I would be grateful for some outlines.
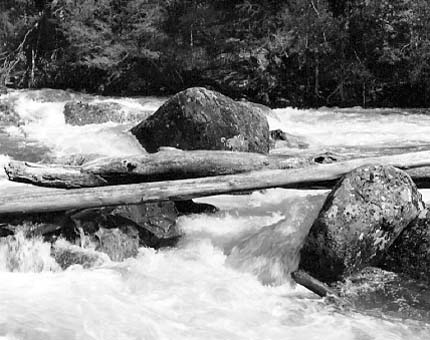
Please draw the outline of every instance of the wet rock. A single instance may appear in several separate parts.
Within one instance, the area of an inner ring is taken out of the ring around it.
[[[367,267],[362,270],[349,277],[343,282],[337,282],[336,287],[340,292],[341,296],[347,299],[355,310],[378,317],[387,316],[399,319],[414,319],[420,321],[426,321],[430,320],[430,292],[426,283],[418,280],[414,280],[379,268]]]
[[[174,202],[168,201],[166,202],[162,202],[148,203],[137,205],[121,206],[115,207],[111,213],[114,216],[132,221],[142,229],[140,233],[141,237],[141,243],[144,245],[157,248],[158,247],[166,245],[170,240],[174,240],[181,236],[176,224],[176,220],[178,215]]]
[[[62,269],[66,269],[73,265],[79,265],[85,268],[90,268],[96,266],[101,265],[107,261],[107,255],[102,254],[90,249],[86,249],[79,247],[75,245],[71,245],[64,241],[57,241],[53,246],[51,250],[51,255]]]
[[[416,219],[423,207],[421,196],[411,178],[404,172],[391,166],[369,165],[354,170],[341,179],[326,199],[318,217],[312,227],[301,252],[301,260],[300,267],[321,281],[330,282],[338,280],[366,266],[377,264],[381,259],[384,253],[406,227]]]
[[[325,152],[312,157],[312,162],[320,164],[327,164],[334,163],[336,162],[345,160],[347,158],[344,156],[336,153],[330,152]]]
[[[137,255],[139,246],[140,246],[139,233],[138,229],[134,226],[130,225],[131,226],[123,226],[119,228],[108,229],[104,228],[100,228],[95,234],[98,240],[96,250],[106,254],[114,261],[121,261],[127,258],[133,257]]]
[[[277,130],[271,130],[270,132],[270,136],[273,147],[274,148],[286,147],[291,148],[305,149],[309,148],[309,144],[307,143],[303,137],[297,136],[290,134],[287,133],[279,129],[275,129]]]
[[[177,210],[180,215],[199,214],[212,214],[218,212],[219,210],[218,208],[210,204],[202,203],[197,203],[192,200],[188,200],[184,201],[175,201],[175,205]]]
[[[74,243],[79,242],[83,247],[94,246],[96,250],[107,253],[113,260],[119,260],[136,255],[139,246],[144,246],[156,248],[174,245],[181,235],[176,224],[176,220],[178,213],[173,202],[158,202],[135,205],[99,208],[95,209],[88,209],[76,212],[70,215],[78,234]]]
[[[430,213],[428,210],[424,216],[408,226],[400,235],[389,249],[385,257],[381,262],[380,267],[398,273],[408,276],[412,278],[425,281],[430,282]]]
[[[80,126],[90,124],[97,124],[109,122],[114,122],[121,123],[133,121],[137,121],[142,118],[142,115],[127,113],[123,111],[120,104],[113,102],[86,103],[77,101],[79,102],[70,102],[65,104],[64,110],[65,120],[67,124]]]
[[[219,93],[202,88],[190,88],[173,96],[150,117],[135,127],[131,131],[137,138],[143,147],[149,152],[156,152],[161,146],[170,146],[186,150],[194,150],[198,149],[244,151],[264,153],[269,153],[269,129],[267,119],[262,109],[233,100]]]

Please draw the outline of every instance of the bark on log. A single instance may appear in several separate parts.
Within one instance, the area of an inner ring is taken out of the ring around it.
[[[264,169],[284,169],[293,167],[291,160],[277,157],[269,157],[264,155],[252,153],[221,151],[186,151],[170,148],[164,148],[164,150],[154,154],[148,154],[119,158],[103,158],[87,163],[80,167],[57,165],[46,165],[15,161],[11,161],[5,170],[10,180],[51,187],[70,188],[93,187],[107,185],[146,182],[161,180],[168,180],[203,177],[241,173]]]
[[[47,187],[73,188],[94,187],[106,185],[147,182],[161,180],[168,180],[237,174],[260,170],[277,169],[289,169],[298,165],[297,159],[289,159],[267,156],[259,154],[223,151],[184,151],[168,148],[157,153],[120,158],[103,158],[85,164],[81,167],[76,167],[56,165],[44,165],[13,161],[4,168],[10,180],[30,183]],[[296,176],[294,187],[311,188],[330,188],[337,179],[356,168],[368,164],[375,164],[392,165],[408,172],[419,187],[430,187],[430,151],[419,152],[397,155],[357,159],[315,166],[309,166],[301,170],[303,178]],[[287,180],[284,185],[290,186],[294,183]],[[319,168],[322,175],[317,174]],[[301,165],[305,164],[304,160]]]
[[[158,182],[109,186],[68,190],[64,189],[55,189],[32,186],[19,186],[13,191],[11,187],[0,190],[0,214],[28,213],[58,211],[106,206],[130,204],[168,200],[187,200],[192,198],[278,187],[293,188],[308,188],[316,184],[333,182],[345,174],[360,166],[371,163],[389,164],[406,169],[415,166],[429,166],[430,152],[421,152],[412,154],[353,160],[298,169],[272,170],[263,170],[240,174]]]
[[[93,174],[82,171],[80,167],[56,165],[49,165],[15,161],[11,161],[5,168],[6,173],[10,181],[15,181],[34,184],[37,185],[61,188],[75,188],[108,185],[107,181],[101,177]]]

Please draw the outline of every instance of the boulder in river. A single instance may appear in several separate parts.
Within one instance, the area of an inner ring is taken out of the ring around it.
[[[342,178],[328,196],[320,213],[313,225],[302,249],[300,267],[318,279],[325,282],[331,282],[342,279],[346,275],[351,274],[364,267],[376,264],[380,261],[384,253],[407,226],[415,220],[424,206],[419,192],[410,177],[405,172],[390,166],[374,165],[367,165],[354,170]]]
[[[403,231],[388,250],[386,255],[380,265],[383,268],[397,273],[402,274],[414,279],[430,282],[430,212],[427,210],[425,216],[421,216],[418,220],[411,224],[405,229]]]
[[[178,93],[172,97],[151,116],[131,130],[144,148],[149,152],[156,152],[161,146],[170,146],[185,150],[195,150],[199,149],[214,150],[226,150],[265,153],[269,153],[269,128],[266,116],[261,108],[236,101],[217,92],[211,91],[204,88],[194,87]]]

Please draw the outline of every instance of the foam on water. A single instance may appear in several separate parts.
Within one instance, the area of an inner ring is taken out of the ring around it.
[[[59,269],[58,265],[50,255],[51,245],[43,241],[41,237],[26,238],[23,231],[19,231],[14,235],[3,238],[0,238],[0,272],[31,272],[54,271]]]
[[[399,110],[369,109],[356,108],[348,109],[335,109],[301,110],[290,108],[274,110],[274,114],[269,119],[270,129],[280,129],[296,135],[303,136],[314,151],[324,151],[333,150],[337,152],[353,152],[365,155],[395,153],[417,150],[430,149],[430,115],[425,111],[419,111],[411,112]]]
[[[250,204],[219,213],[215,216],[197,215],[181,218],[180,224],[186,235],[177,248],[158,251],[142,248],[137,258],[118,263],[107,262],[90,270],[75,266],[65,271],[11,273],[0,270],[0,337],[7,339],[186,339],[368,339],[427,339],[430,329],[424,323],[377,318],[340,309],[325,302],[303,288],[286,283],[279,285],[264,285],[253,272],[243,268],[238,269],[229,260],[228,250],[233,245],[226,239],[220,239],[219,225],[238,245],[244,236],[260,232],[281,218],[292,228],[298,228],[298,220],[305,221],[307,217],[304,210],[293,213],[285,207],[287,203],[300,205],[308,199],[300,195],[295,196],[293,191],[274,190],[264,194],[257,194],[241,198]],[[266,239],[261,253],[275,257],[283,256],[269,249],[273,239]],[[32,245],[21,247],[33,258],[35,246],[29,241]],[[283,204],[271,205],[269,197],[280,197]],[[307,208],[317,210],[322,200],[317,199]],[[45,255],[46,250],[39,243],[37,247]],[[224,204],[228,205],[228,197],[224,197]],[[236,196],[231,196],[232,201],[237,201]]]
[[[76,264],[63,272],[53,259],[51,245],[38,238],[27,239],[21,233],[0,241],[0,339],[277,339],[429,339],[430,323],[386,315],[382,312],[372,316],[363,311],[345,310],[321,299],[303,288],[292,285],[288,274],[297,267],[299,248],[328,191],[301,191],[277,189],[245,195],[211,197],[199,200],[217,205],[222,210],[214,215],[193,215],[180,218],[178,222],[184,236],[176,248],[160,250],[141,249],[138,257],[119,263],[112,262],[99,253],[91,269]],[[37,91],[16,91],[0,98],[12,103],[22,122],[17,126],[2,126],[11,139],[22,144],[24,149],[12,148],[12,144],[0,144],[0,166],[7,163],[11,154],[16,158],[26,159],[29,153],[41,159],[44,153],[56,158],[72,153],[115,155],[125,155],[144,152],[129,132],[130,124],[107,123],[75,127],[64,124],[63,106],[68,100],[102,101],[116,101],[128,112],[155,111],[165,100],[156,98],[132,98],[126,99],[95,97],[62,91]],[[269,118],[270,128],[278,128],[304,137],[313,150],[334,150],[342,152],[367,152],[366,147],[376,153],[395,147],[408,149],[430,145],[430,117],[422,112],[353,109],[345,110],[298,110],[289,108],[275,111]],[[80,252],[79,247],[59,240],[53,248]],[[20,184],[10,183],[0,176],[1,187]],[[430,201],[430,191],[424,191],[425,201]],[[88,255],[94,255],[94,250],[81,250]]]
[[[97,154],[109,156],[130,155],[144,152],[145,151],[128,131],[134,124],[119,124],[115,123],[95,124],[83,126],[72,126],[66,124],[63,112],[65,103],[71,99],[78,100],[83,99],[77,95],[65,98],[65,94],[53,98],[58,101],[48,101],[40,100],[44,93],[39,91],[26,92],[18,91],[2,96],[2,100],[12,104],[21,121],[19,126],[10,126],[3,128],[11,137],[39,144],[49,148],[50,153],[58,157],[71,154]],[[110,102],[120,104],[124,115],[132,115],[141,114],[143,119],[158,108],[164,100],[155,98],[127,99],[92,97],[85,95],[86,101],[91,103]],[[53,96],[52,92],[48,92],[49,96]]]

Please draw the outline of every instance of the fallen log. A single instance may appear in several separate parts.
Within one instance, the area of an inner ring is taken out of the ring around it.
[[[352,160],[343,162],[313,166],[297,169],[273,170],[263,170],[239,174],[157,182],[73,189],[74,190],[46,188],[28,185],[0,189],[0,214],[10,214],[60,211],[117,205],[134,204],[167,200],[178,201],[207,196],[279,187],[290,188],[308,188],[320,185],[322,183],[332,183],[347,173],[360,166],[372,163],[389,164],[406,169],[413,167],[429,166],[430,152],[421,152],[419,153]]]
[[[10,180],[30,183],[43,186],[65,188],[79,188],[167,180],[184,179],[237,174],[260,170],[279,169],[288,169],[309,164],[306,160],[289,159],[252,153],[198,150],[194,151],[184,151],[165,147],[162,151],[154,154],[146,154],[128,157],[104,158],[87,163],[80,167],[59,165],[45,165],[14,161],[9,163],[5,170]],[[311,188],[330,188],[337,179],[346,173],[358,167],[371,163],[395,166],[408,172],[419,187],[430,187],[430,151],[424,151],[397,155],[356,159],[315,166],[307,166],[301,171],[303,178],[298,177],[294,187]],[[313,169],[320,169],[325,176],[311,176]],[[293,183],[286,182],[287,187]]]
[[[163,148],[163,150],[153,154],[145,154],[127,157],[103,158],[89,162],[80,167],[74,166],[38,164],[26,162],[12,161],[4,168],[10,180],[51,187],[70,188],[94,187],[106,185],[146,182],[161,180],[168,180],[203,177],[241,173],[265,169],[284,169],[293,167],[293,159],[266,156],[261,154],[240,152],[199,150],[193,151],[184,151],[172,148]]]

